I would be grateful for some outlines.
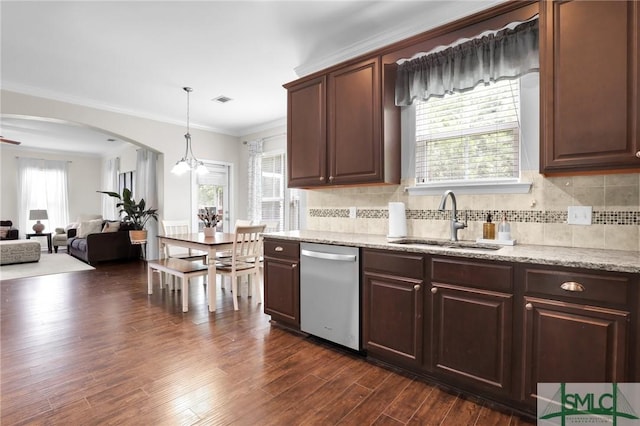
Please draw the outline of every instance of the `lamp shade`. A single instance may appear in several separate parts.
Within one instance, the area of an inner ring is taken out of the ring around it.
[[[45,227],[39,220],[47,220],[48,218],[47,210],[30,210],[29,219],[38,221],[33,225],[32,229],[39,234],[43,231]]]
[[[30,210],[29,220],[47,220],[48,218],[47,210]]]

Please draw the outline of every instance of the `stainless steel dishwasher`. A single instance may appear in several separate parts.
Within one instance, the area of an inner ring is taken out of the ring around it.
[[[357,350],[361,350],[360,339],[360,293],[359,270],[359,249],[354,247],[309,243],[300,243],[300,308],[301,330],[305,332],[345,346]]]

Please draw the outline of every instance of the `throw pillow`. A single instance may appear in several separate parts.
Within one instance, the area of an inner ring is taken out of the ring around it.
[[[5,238],[7,235],[10,228],[10,226],[0,226],[0,238]]]
[[[102,228],[102,219],[96,219],[94,220],[84,221],[80,222],[80,224],[78,228],[77,235],[80,238],[86,238],[87,235],[95,233],[100,233]]]
[[[107,221],[104,226],[102,230],[103,233],[113,232],[117,232],[119,230],[120,226],[120,222],[118,221]]]

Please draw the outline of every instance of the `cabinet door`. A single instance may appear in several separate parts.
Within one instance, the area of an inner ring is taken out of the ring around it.
[[[400,278],[389,275],[364,272],[364,345],[370,355],[398,365],[414,368],[420,367],[422,361],[423,309],[423,281],[419,279]]]
[[[296,328],[300,327],[299,288],[299,262],[291,260],[269,258],[265,257],[264,268],[264,313],[271,315],[272,319],[292,326]]]
[[[339,70],[329,74],[328,86],[329,116],[328,126],[329,138],[329,184],[340,184],[378,182],[383,180],[381,163],[383,156],[381,133],[381,121],[382,110],[380,96],[379,60],[375,58]]]
[[[626,381],[628,338],[627,332],[628,312],[560,302],[550,300],[525,297],[523,370],[524,374],[524,386],[522,398],[535,405],[537,383],[577,382],[590,383]]]
[[[509,394],[511,389],[512,313],[513,295],[436,283],[432,283],[433,330],[432,335],[432,369],[438,374],[452,378],[460,383],[502,394]]]
[[[326,132],[326,77],[322,76],[299,84],[288,89],[288,105],[287,120],[288,128],[287,139],[288,187],[303,187],[323,185],[327,182],[327,172],[326,157],[327,153]]]
[[[638,47],[640,20],[639,3],[634,1],[541,1],[540,57],[541,61],[541,172],[583,171],[628,168],[640,168],[639,85]]]

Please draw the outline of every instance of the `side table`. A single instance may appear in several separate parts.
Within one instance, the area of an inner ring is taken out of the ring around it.
[[[32,237],[47,237],[48,253],[52,253],[52,235],[50,232],[46,233],[47,232],[43,232],[41,233],[27,233],[26,235],[26,239],[30,239]]]

